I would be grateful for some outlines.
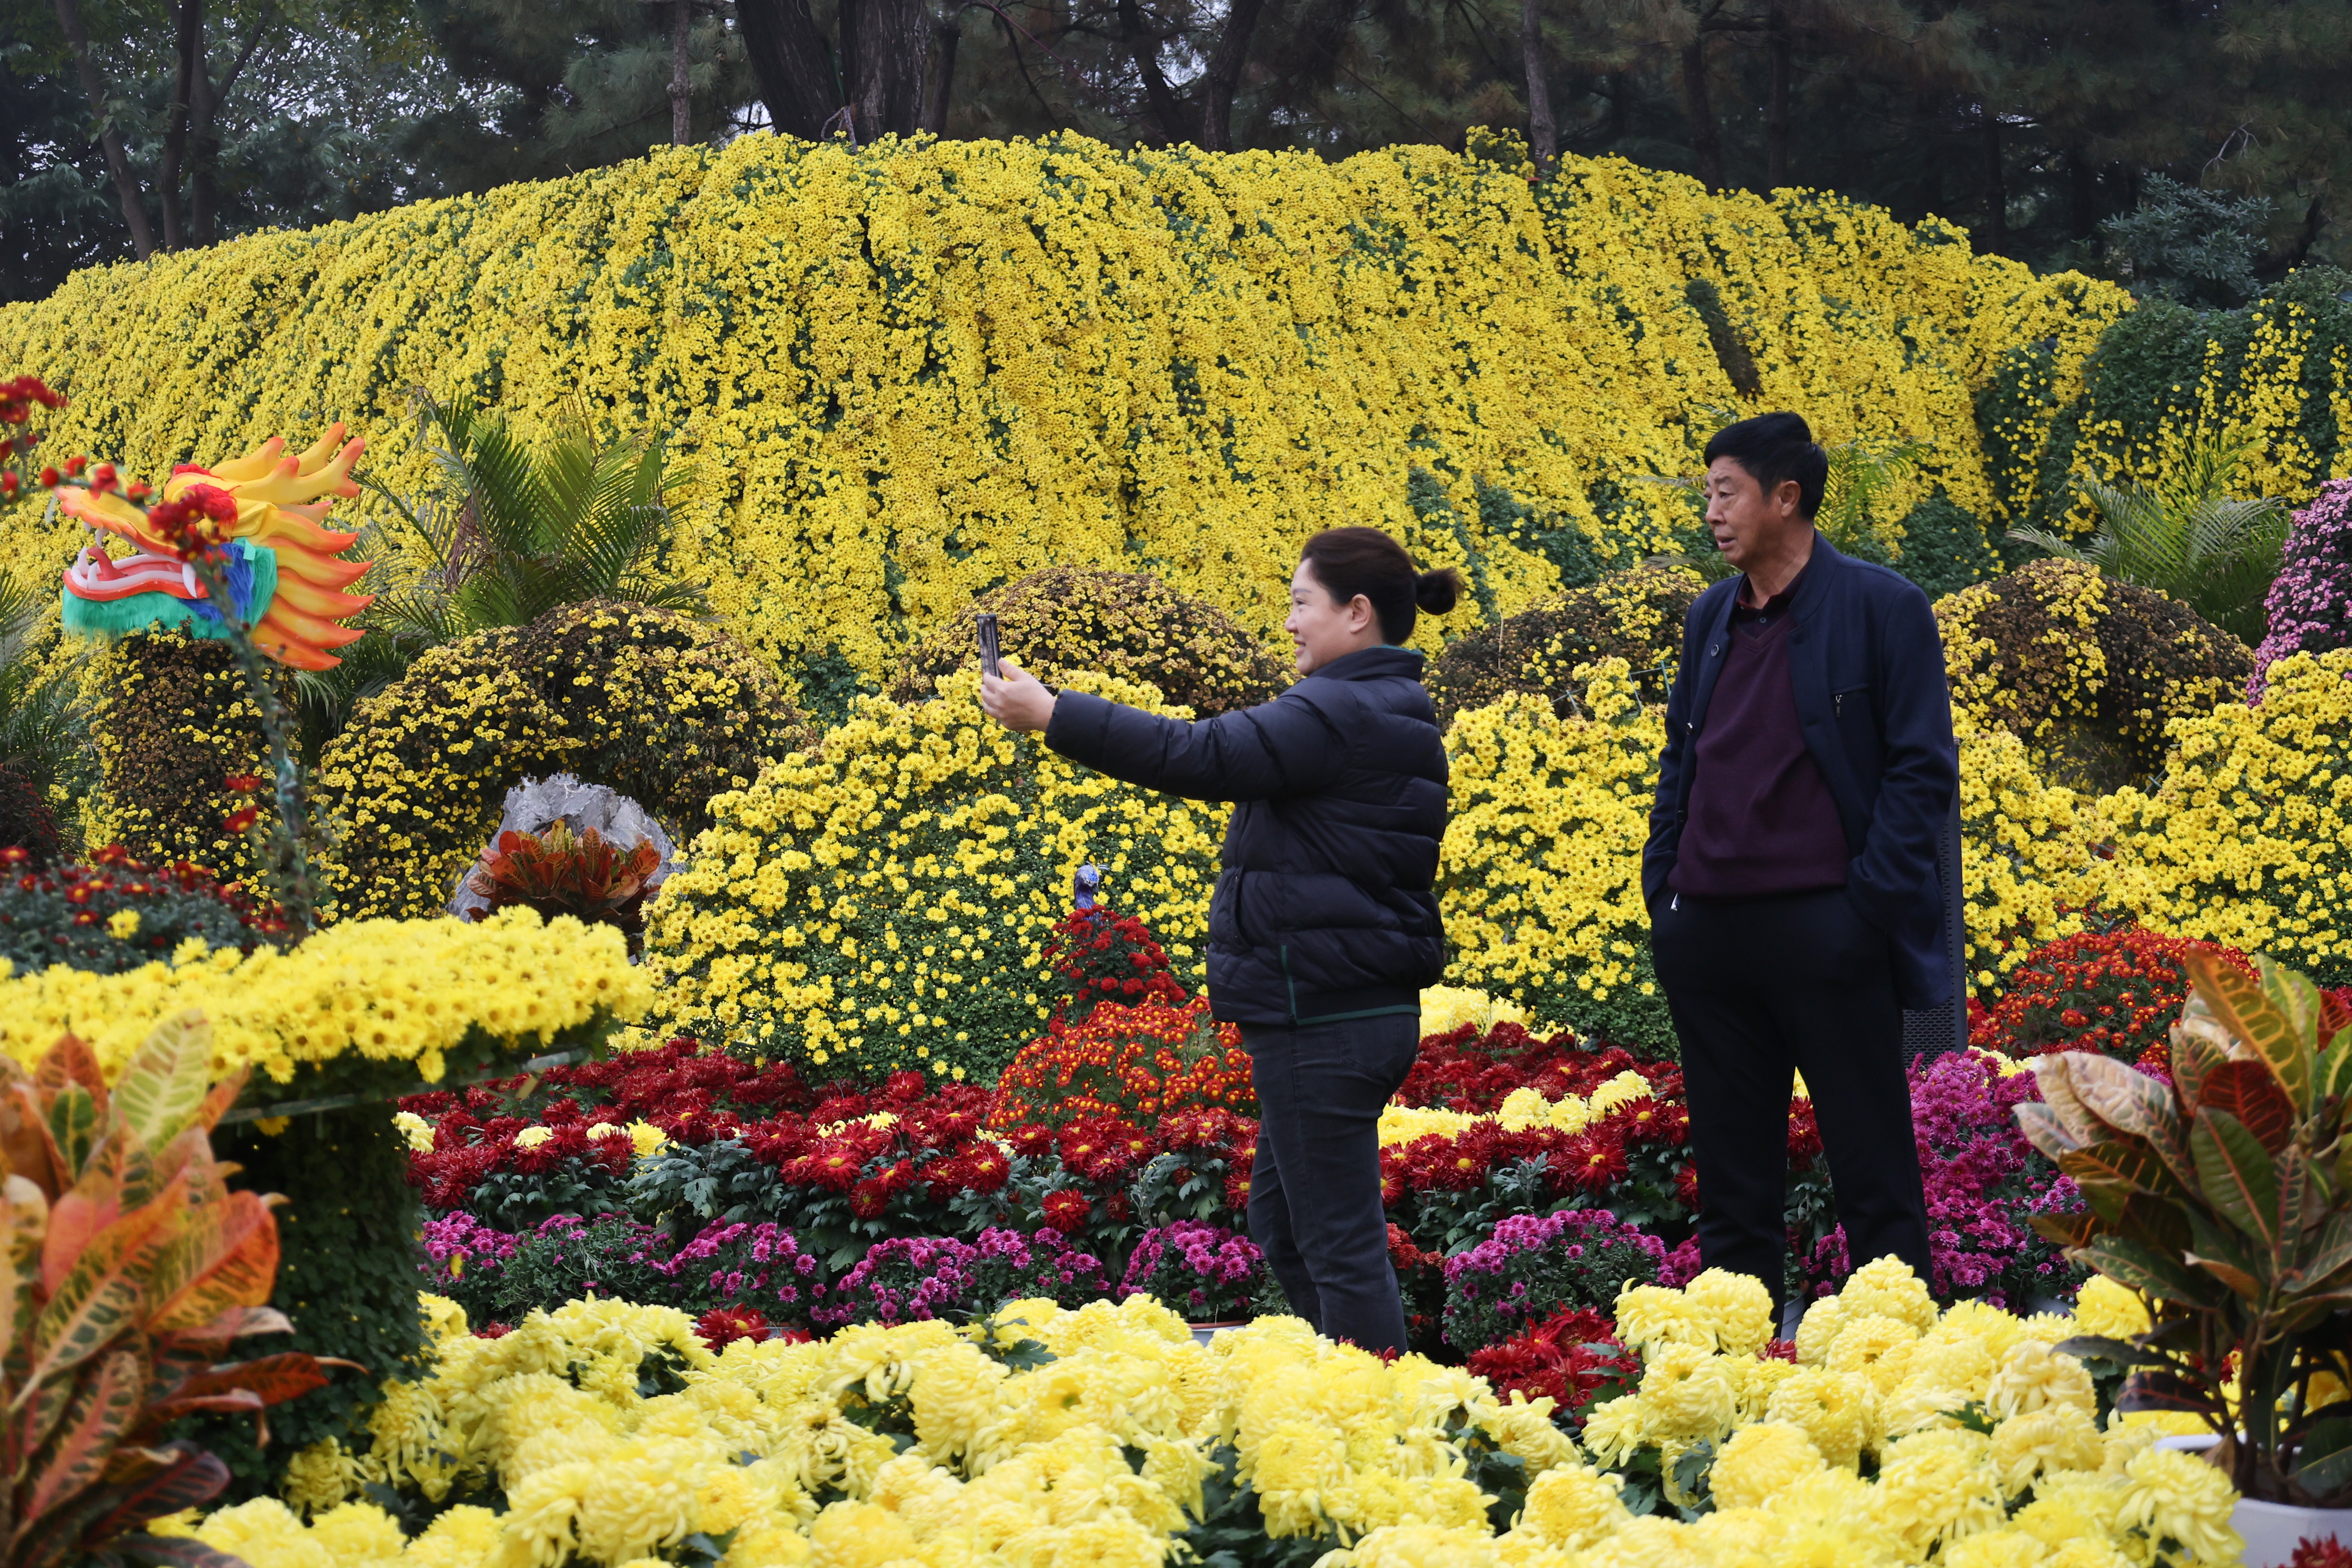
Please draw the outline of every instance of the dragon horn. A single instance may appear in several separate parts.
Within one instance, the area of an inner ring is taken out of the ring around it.
[[[352,595],[314,584],[289,573],[279,577],[273,604],[282,603],[303,614],[327,620],[338,619],[358,614],[373,602],[373,595]]]
[[[372,567],[371,561],[343,561],[296,544],[275,544],[281,584],[291,577],[321,588],[339,590],[356,581]]]
[[[299,455],[299,471],[305,476],[314,473],[327,463],[330,455],[335,452],[345,436],[346,426],[339,420],[327,428],[318,442]]]
[[[245,457],[217,465],[211,469],[211,476],[215,481],[226,484],[236,484],[263,478],[276,467],[285,446],[284,438],[273,437]]]
[[[349,496],[358,495],[360,487],[349,478],[350,470],[365,446],[363,440],[353,439],[343,447],[334,460],[310,475],[300,473],[299,458],[284,458],[268,478],[240,485],[236,492],[240,501],[260,501],[275,506],[308,502],[329,493]]]

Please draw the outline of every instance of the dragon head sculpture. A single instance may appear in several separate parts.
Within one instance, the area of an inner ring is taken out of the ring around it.
[[[371,564],[338,559],[358,538],[322,526],[333,497],[359,494],[350,471],[365,446],[337,423],[309,450],[284,457],[284,438],[272,438],[246,457],[212,467],[179,465],[163,488],[161,500],[173,501],[199,484],[226,491],[237,504],[222,567],[237,613],[264,653],[296,668],[320,670],[341,663],[329,650],[355,641],[362,633],[338,623],[371,605],[373,595],[344,593]],[[65,575],[62,603],[65,629],[84,635],[115,637],[152,627],[183,626],[198,638],[226,637],[224,619],[194,574],[150,527],[147,513],[116,492],[69,488],[58,492],[60,510],[94,529],[129,542],[134,552],[111,558],[97,541],[85,547]]]

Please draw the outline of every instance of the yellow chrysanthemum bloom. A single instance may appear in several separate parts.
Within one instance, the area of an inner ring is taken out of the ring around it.
[[[2039,1341],[2024,1340],[2011,1347],[1990,1383],[1985,1405],[1996,1418],[2006,1419],[2054,1404],[2073,1405],[2087,1415],[2096,1413],[2096,1394],[2089,1375],[2074,1357],[2055,1352]]]
[[[1650,1428],[1654,1436],[1710,1441],[1729,1428],[1736,1414],[1738,1386],[1725,1359],[1694,1344],[1666,1343],[1654,1346],[1648,1356],[1638,1395],[1650,1418]]]
[[[2023,1492],[2044,1472],[2054,1470],[2095,1470],[2103,1462],[2105,1449],[2091,1415],[2072,1404],[2053,1404],[2000,1423],[1991,1437],[1990,1460],[2005,1492],[2012,1498]]]
[[[1919,1336],[1917,1329],[1903,1320],[1877,1313],[1855,1315],[1849,1312],[1830,1345],[1823,1363],[1832,1371],[1858,1373],[1868,1378],[1882,1396],[1891,1392],[1906,1372]]]
[[[1683,1291],[1657,1286],[1633,1286],[1621,1291],[1612,1309],[1620,1341],[1632,1348],[1642,1351],[1657,1344],[1673,1343],[1711,1351],[1716,1345],[1716,1331],[1708,1315]]]
[[[1529,1486],[1525,1507],[1514,1532],[1532,1536],[1545,1544],[1580,1550],[1601,1541],[1631,1517],[1620,1497],[1620,1478],[1583,1467],[1564,1467],[1546,1472]]]
[[[1733,1356],[1748,1356],[1762,1350],[1774,1336],[1771,1295],[1759,1279],[1717,1268],[1707,1268],[1696,1276],[1684,1288],[1685,1298],[1711,1328],[1715,1348]]]
[[[1588,1407],[1581,1438],[1595,1458],[1607,1467],[1622,1465],[1637,1449],[1653,1441],[1651,1413],[1637,1395],[1627,1395]]]
[[[1805,1368],[1780,1382],[1766,1406],[1769,1420],[1790,1423],[1805,1432],[1828,1465],[1853,1468],[1863,1448],[1874,1440],[1876,1419],[1874,1389],[1864,1376],[1817,1368]]]
[[[2020,1531],[2001,1527],[1957,1541],[1937,1556],[1938,1568],[2041,1568],[2047,1563],[2048,1548],[2038,1538]]]
[[[1710,1472],[1709,1489],[1719,1508],[1764,1507],[1793,1481],[1824,1468],[1822,1454],[1803,1429],[1790,1423],[1769,1421],[1741,1427],[1726,1442]]]
[[[2180,1542],[2200,1563],[2217,1565],[2236,1563],[2245,1547],[2230,1522],[2238,1497],[2226,1474],[2196,1454],[2152,1447],[2134,1457],[2124,1468],[2127,1488],[2117,1516],[2122,1527],[2144,1529],[2152,1539],[2171,1538]]]
[[[1863,1265],[1852,1274],[1837,1295],[1847,1316],[1883,1315],[1906,1322],[1916,1331],[1924,1332],[1937,1322],[1937,1311],[1925,1281],[1919,1279],[1905,1263],[1891,1255]]]
[[[393,1118],[394,1126],[399,1131],[409,1149],[414,1152],[429,1153],[435,1149],[433,1129],[420,1115],[404,1110],[396,1112]]]
[[[1889,1447],[1870,1500],[1874,1518],[1922,1557],[1935,1546],[2000,1526],[2006,1516],[2000,1482],[1989,1459],[1989,1440],[1981,1433],[1958,1429],[1931,1431],[1903,1438]]]
[[[322,1513],[343,1502],[359,1485],[358,1468],[339,1440],[331,1437],[312,1443],[289,1458],[279,1493],[289,1508],[301,1516]]]
[[[2147,1331],[2152,1324],[2144,1300],[2136,1293],[2103,1275],[2093,1275],[2082,1287],[2075,1304],[2074,1319],[2079,1331],[2085,1334],[2125,1340]]]

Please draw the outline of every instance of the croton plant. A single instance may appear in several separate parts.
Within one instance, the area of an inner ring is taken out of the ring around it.
[[[243,1074],[212,1084],[210,1028],[194,1016],[161,1025],[110,1088],[97,1060],[81,1042],[67,1037],[31,1068],[0,1057],[0,1232],[9,1254],[0,1272],[0,1544],[7,1568],[142,1563],[235,1568],[237,1562],[189,1538],[149,1532],[151,1521],[208,1502],[228,1484],[229,1472],[214,1454],[164,1434],[178,1418],[201,1411],[255,1412],[322,1385],[324,1362],[297,1352],[228,1363],[229,1346],[247,1335],[289,1331],[289,1320],[268,1305],[279,1259],[272,1198],[227,1189],[228,1165],[213,1160],[208,1133],[240,1092]]]
[[[2082,1336],[2059,1348],[2130,1369],[2117,1399],[2123,1410],[2191,1412],[2210,1426],[2238,1490],[2246,1497],[2316,1507],[2352,1506],[2352,1141],[2344,1125],[2352,1092],[2352,1033],[2343,1006],[2298,973],[2260,958],[2253,975],[2201,951],[2187,957],[2193,994],[2170,1033],[2170,1082],[2104,1055],[2071,1051],[2035,1059],[2042,1101],[2015,1108],[2026,1135],[2082,1188],[2089,1212],[2034,1220],[2075,1258],[2143,1296],[2151,1329],[2127,1341]]]

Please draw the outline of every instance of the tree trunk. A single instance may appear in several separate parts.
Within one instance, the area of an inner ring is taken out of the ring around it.
[[[206,73],[203,0],[179,0],[173,9],[175,25],[175,65],[172,100],[168,106],[158,184],[165,248],[177,251],[188,246],[187,227],[183,217],[181,190],[196,79]]]
[[[951,17],[938,24],[934,30],[938,51],[931,87],[926,95],[922,128],[934,135],[944,136],[950,99],[956,58],[961,36],[960,22]]]
[[[856,0],[841,8],[845,89],[854,111],[856,133],[861,143],[887,134],[912,135],[919,123],[928,16],[923,0]]]
[[[1138,0],[1118,0],[1117,8],[1123,36],[1144,85],[1147,100],[1165,145],[1176,146],[1191,139],[1182,105],[1166,78],[1159,59],[1159,38],[1149,31]]]
[[[670,36],[673,71],[669,87],[673,145],[685,146],[692,142],[690,62],[690,41],[692,0],[671,0]]]
[[[747,54],[777,132],[815,141],[842,102],[841,88],[826,42],[814,25],[805,0],[738,0],[737,15]]]
[[[2096,196],[2094,169],[2083,150],[2078,146],[2069,151],[2067,160],[2069,165],[2072,227],[2074,238],[2087,240],[2093,237],[2096,222]]]
[[[1785,188],[1789,184],[1790,102],[1793,68],[1791,37],[1787,27],[1784,8],[1776,3],[1768,12],[1768,48],[1769,62],[1769,81],[1766,136],[1768,191]]]
[[[1203,70],[1203,94],[1200,144],[1208,151],[1232,151],[1231,116],[1234,100],[1247,58],[1251,37],[1268,0],[1231,0],[1227,22]]]
[[[1720,132],[1712,111],[1705,58],[1706,33],[1700,32],[1682,52],[1683,84],[1698,177],[1710,192],[1719,191],[1724,184]]]
[[[200,39],[191,75],[189,102],[191,203],[186,244],[194,247],[209,246],[215,241],[217,224],[218,104],[203,44]],[[193,9],[197,0],[189,0]]]
[[[154,237],[118,132],[108,121],[105,92],[75,0],[54,0],[55,13],[76,60],[81,86],[89,104],[94,122],[101,128],[98,135],[139,260],[146,260],[155,250]]]
[[[1539,176],[1549,174],[1557,150],[1557,129],[1542,60],[1540,0],[1521,0],[1520,37],[1528,94],[1529,149]]]
[[[2004,254],[2007,243],[2006,215],[2008,202],[2000,119],[1988,102],[1981,107],[1980,115],[1985,182],[1985,216],[1982,248],[1986,254]]]
[[[256,17],[237,56],[216,85],[210,77],[208,64],[201,60],[193,85],[190,132],[191,216],[191,244],[203,247],[216,243],[219,205],[218,171],[220,144],[219,116],[240,74],[260,46],[272,13],[266,8]]]

